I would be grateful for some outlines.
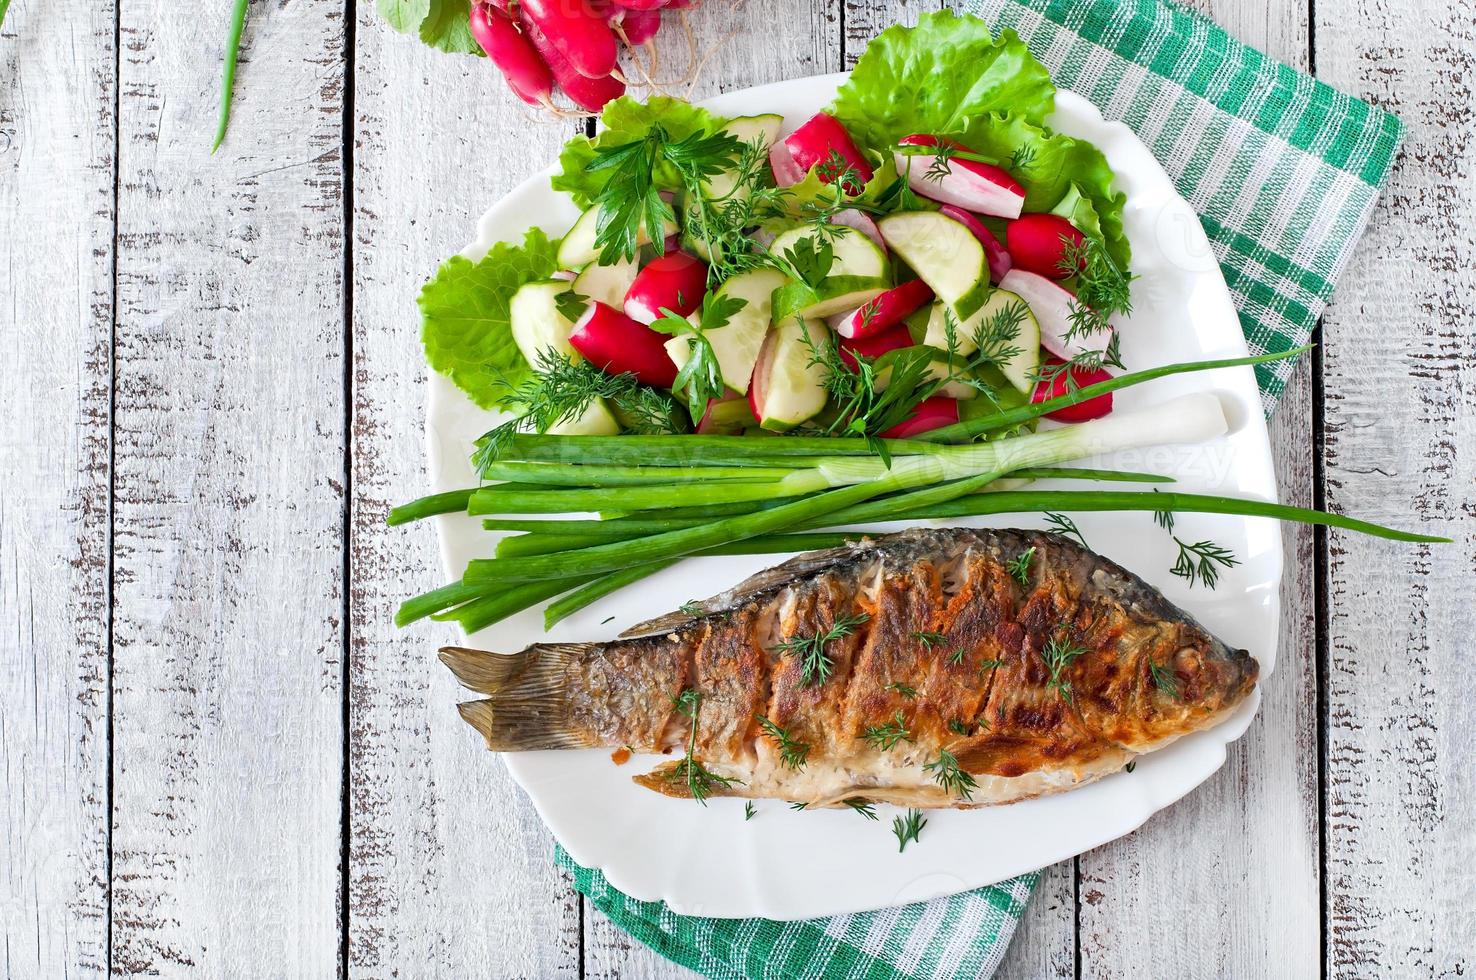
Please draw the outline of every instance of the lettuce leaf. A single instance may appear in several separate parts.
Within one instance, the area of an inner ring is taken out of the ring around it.
[[[542,229],[529,228],[521,245],[497,243],[479,263],[456,255],[442,264],[435,277],[423,287],[417,302],[422,314],[422,339],[429,365],[447,376],[478,405],[491,409],[501,404],[514,386],[531,375],[531,370],[512,338],[508,308],[513,295],[522,284],[548,278],[557,268],[555,248]]]
[[[904,136],[917,133],[960,137],[975,119],[1011,112],[1038,126],[1053,109],[1055,89],[1046,70],[1012,31],[1004,30],[996,41],[985,22],[971,15],[959,16],[946,11],[923,16],[915,27],[894,26],[870,42],[847,82],[839,90],[831,111],[856,139],[876,149],[888,148]]]
[[[1090,199],[1083,194],[1075,182],[1072,181],[1065,195],[1050,212],[1062,217],[1071,223],[1077,230],[1090,237],[1102,240],[1103,235],[1095,206]]]
[[[696,132],[715,133],[728,121],[680,99],[653,95],[643,103],[626,95],[606,105],[601,116],[602,130],[593,138],[577,137],[566,143],[560,154],[560,172],[551,179],[552,189],[569,193],[578,207],[585,209],[592,205],[610,178],[611,171],[587,172],[586,167],[596,158],[595,146],[617,146],[643,139],[654,125],[659,123],[673,140],[680,140]],[[664,160],[657,167],[655,179],[658,186],[671,189],[681,189],[680,177]]]

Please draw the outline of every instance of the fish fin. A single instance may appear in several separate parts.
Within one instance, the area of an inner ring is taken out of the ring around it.
[[[464,686],[489,697],[458,705],[462,718],[483,735],[490,751],[511,751],[586,748],[601,744],[592,733],[569,724],[568,676],[570,664],[595,644],[538,644],[514,654],[501,654],[458,647],[445,647],[440,652],[440,658]]]
[[[648,773],[633,775],[632,781],[643,787],[672,798],[687,799],[693,798],[690,788],[685,779],[679,775],[685,760],[676,760],[660,764]],[[707,797],[741,796],[745,795],[733,786],[726,786],[721,783],[714,783],[709,789]]]
[[[855,557],[858,551],[875,547],[875,542],[869,538],[853,544],[800,554],[776,566],[757,572],[727,591],[704,601],[688,604],[701,611],[696,614],[677,611],[634,625],[619,635],[623,639],[673,631],[693,623],[704,617],[732,610],[753,596],[787,585],[801,578],[817,574]]]

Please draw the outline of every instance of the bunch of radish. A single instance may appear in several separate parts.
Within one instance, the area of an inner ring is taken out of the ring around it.
[[[582,112],[595,113],[625,92],[626,82],[618,66],[621,42],[633,47],[647,44],[660,29],[663,10],[685,9],[693,0],[473,0],[470,16],[470,31],[516,95],[530,105],[552,108],[556,87]]]

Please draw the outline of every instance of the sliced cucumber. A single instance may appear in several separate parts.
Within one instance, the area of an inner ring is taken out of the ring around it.
[[[1020,315],[1015,337],[1003,346],[1019,348],[1019,353],[1000,366],[1001,373],[1016,389],[1028,394],[1034,389],[1031,379],[1039,365],[1040,329],[1038,321],[1019,295],[996,287],[982,307],[966,319],[955,315],[956,331],[955,343],[957,352],[965,356],[974,353],[978,348],[974,338],[986,322],[1015,304],[1019,305]],[[943,350],[948,350],[945,304],[936,301],[932,306],[922,343]]]
[[[889,282],[883,278],[848,276],[828,276],[814,289],[803,283],[790,282],[776,291],[773,298],[774,319],[781,320],[797,315],[807,319],[820,318],[857,309],[887,290]]]
[[[733,136],[746,146],[757,142],[761,151],[766,151],[778,139],[784,118],[776,113],[734,118],[725,126],[723,132]],[[727,198],[732,194],[737,183],[738,175],[736,171],[728,170],[709,178],[705,183],[704,194],[709,200],[719,200]],[[746,197],[749,188],[740,189],[739,197]]]
[[[586,210],[569,230],[559,244],[557,258],[560,267],[568,269],[580,268],[597,259],[600,251],[595,244],[601,208],[597,205]],[[637,245],[652,242],[643,221],[637,235]],[[663,236],[675,234],[679,229],[673,217],[664,223]]]
[[[762,428],[774,431],[788,431],[823,411],[828,399],[825,384],[825,366],[814,359],[806,334],[815,345],[832,343],[829,329],[821,322],[790,318],[773,328],[767,336],[756,367],[750,399]]]
[[[972,316],[989,296],[990,287],[987,259],[982,245],[965,226],[937,212],[896,212],[881,219],[878,226],[888,246],[895,252],[932,288],[939,299],[949,304],[964,317]]]
[[[573,281],[574,291],[587,298],[601,302],[616,309],[622,309],[625,297],[638,272],[638,263],[633,259],[621,259],[610,265],[589,264]]]
[[[578,356],[568,341],[574,325],[558,309],[557,298],[572,287],[569,281],[560,279],[531,282],[520,287],[510,301],[510,327],[513,338],[519,350],[530,365],[537,365],[542,352],[549,350],[578,361]]]
[[[834,260],[828,274],[832,277],[850,276],[886,279],[888,272],[887,258],[883,250],[859,231],[845,226],[831,225],[825,236],[832,244]],[[769,247],[773,254],[782,256],[801,241],[813,237],[817,232],[812,226],[802,226],[784,232],[777,236]],[[982,256],[982,247],[974,244]]]
[[[957,380],[948,380],[935,393],[942,396],[959,400],[967,400],[978,396],[978,389]],[[931,381],[942,381],[949,377],[949,366],[944,358],[934,358],[928,365],[927,379]],[[877,391],[883,391],[889,386],[892,370],[891,366],[885,366],[877,373],[874,384]]]
[[[546,430],[548,434],[563,435],[618,435],[623,430],[605,400],[601,398],[594,398],[579,417],[563,422],[557,422]]]
[[[716,293],[720,297],[736,297],[746,301],[746,305],[731,316],[727,325],[709,331],[706,335],[719,364],[726,385],[741,394],[747,392],[752,374],[771,321],[771,298],[775,290],[784,284],[786,278],[774,269],[757,269],[734,276],[721,285]],[[666,350],[680,370],[690,356],[691,337],[677,336],[666,342]]]

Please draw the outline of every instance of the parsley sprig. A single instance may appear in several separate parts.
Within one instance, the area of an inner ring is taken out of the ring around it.
[[[747,305],[747,301],[739,297],[721,295],[713,290],[705,295],[696,321],[666,308],[661,308],[661,316],[650,325],[653,330],[670,335],[687,337],[690,343],[689,356],[673,381],[672,390],[686,393],[689,411],[694,422],[701,419],[710,400],[723,397],[725,387],[721,367],[707,334],[728,324],[733,316]]]

